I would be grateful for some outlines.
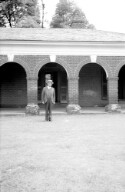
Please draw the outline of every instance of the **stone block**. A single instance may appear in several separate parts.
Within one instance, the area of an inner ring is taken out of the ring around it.
[[[67,113],[70,114],[79,114],[81,109],[81,107],[79,105],[75,104],[69,104],[66,108]]]
[[[26,106],[26,110],[25,113],[28,114],[35,115],[39,115],[40,111],[40,109],[38,105],[33,103],[31,103]]]
[[[110,104],[106,106],[105,109],[106,112],[116,112],[120,113],[121,111],[121,107],[117,104]]]

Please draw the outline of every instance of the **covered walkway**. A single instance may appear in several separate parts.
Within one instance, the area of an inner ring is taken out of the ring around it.
[[[1,108],[0,111],[0,116],[16,116],[18,115],[25,116],[25,108]],[[82,108],[81,109],[80,115],[81,114],[108,114],[108,112],[106,112],[104,107],[84,107]],[[58,107],[54,107],[53,110],[53,115],[65,115],[63,114],[67,115],[66,109],[65,107],[61,107],[57,106]],[[42,108],[44,107],[40,108],[40,115],[44,115],[45,111],[44,113],[44,108]],[[124,113],[125,115],[125,109],[124,107],[121,111],[121,113]]]

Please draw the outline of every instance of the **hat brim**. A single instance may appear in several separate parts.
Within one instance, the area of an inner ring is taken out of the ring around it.
[[[52,80],[48,80],[47,83],[49,83],[53,84],[53,81]]]

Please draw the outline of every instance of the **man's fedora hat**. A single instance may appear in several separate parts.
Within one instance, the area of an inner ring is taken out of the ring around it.
[[[47,80],[46,84],[47,83],[48,84],[49,83],[53,84],[53,81],[51,80]]]

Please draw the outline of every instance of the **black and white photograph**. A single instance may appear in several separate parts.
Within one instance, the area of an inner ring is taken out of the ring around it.
[[[125,0],[0,0],[0,192],[125,192]]]

